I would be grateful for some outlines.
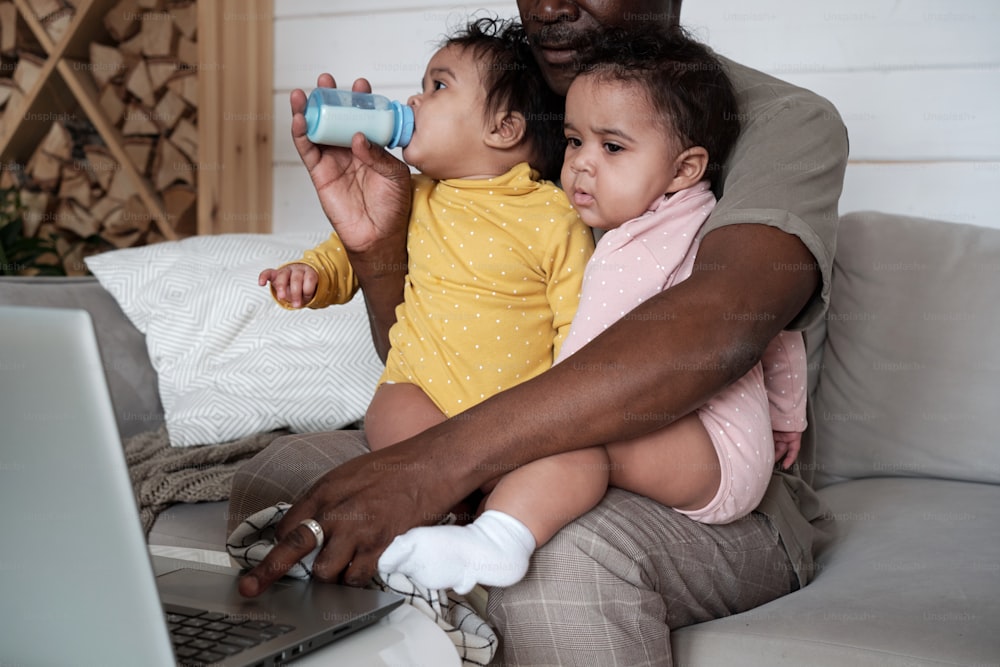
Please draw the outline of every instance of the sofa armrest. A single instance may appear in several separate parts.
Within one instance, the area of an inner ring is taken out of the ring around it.
[[[84,309],[89,312],[93,320],[120,433],[123,439],[135,434],[158,428],[163,422],[163,412],[158,390],[157,376],[148,357],[144,335],[136,329],[124,314],[112,296],[93,277],[0,277],[0,304]]]

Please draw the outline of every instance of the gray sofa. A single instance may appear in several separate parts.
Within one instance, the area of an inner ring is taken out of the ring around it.
[[[835,519],[830,537],[818,554],[814,581],[801,590],[752,611],[679,630],[672,637],[677,665],[1000,665],[1000,443],[994,423],[1000,415],[1000,231],[877,213],[854,213],[841,220],[830,313],[806,334],[810,353],[811,423],[817,447],[803,452],[798,470],[813,482]],[[0,302],[87,308],[94,318],[123,438],[162,424],[155,373],[146,355],[142,335],[126,320],[112,298],[93,279],[0,279]],[[224,544],[227,504],[177,505],[160,515],[150,535],[150,543],[216,549]]]

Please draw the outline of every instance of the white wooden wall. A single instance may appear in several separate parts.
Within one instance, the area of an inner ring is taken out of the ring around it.
[[[812,0],[685,0],[681,22],[721,54],[816,91],[836,103],[850,131],[851,155],[840,212],[875,209],[1000,228],[1000,38],[1000,0],[845,0],[837,3]],[[375,91],[400,100],[417,91],[426,61],[443,35],[475,11],[515,16],[516,2],[450,3],[445,0],[275,0],[275,157],[274,232],[323,230],[329,228],[289,138],[288,93],[295,88],[311,89],[319,72],[330,71],[344,87],[360,75],[369,78]]]

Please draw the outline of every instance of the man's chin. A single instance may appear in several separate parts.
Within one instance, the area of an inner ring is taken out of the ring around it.
[[[565,96],[577,72],[575,67],[575,63],[558,58],[549,58],[549,52],[534,46],[532,53],[548,86],[555,92],[561,96]]]
[[[565,65],[556,66],[543,63],[541,68],[545,81],[552,90],[559,95],[565,97],[570,86],[577,73],[576,69],[571,65]]]

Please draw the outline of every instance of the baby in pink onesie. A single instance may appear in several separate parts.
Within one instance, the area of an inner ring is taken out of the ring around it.
[[[589,52],[567,94],[565,124],[567,143],[561,183],[586,224],[605,231],[585,272],[580,306],[556,363],[573,363],[572,354],[622,317],[636,317],[632,309],[653,296],[684,281],[695,270],[722,270],[726,267],[695,267],[701,229],[716,203],[711,187],[739,131],[738,109],[731,83],[711,51],[677,32],[640,32],[609,36]],[[630,440],[540,459],[503,476],[484,500],[485,511],[470,525],[416,528],[396,538],[379,559],[380,570],[403,572],[426,586],[468,592],[475,584],[510,585],[524,576],[532,551],[552,537],[559,529],[594,506],[611,484],[646,496],[704,523],[727,523],[748,515],[764,496],[776,458],[786,467],[794,460],[805,425],[805,351],[801,335],[784,331],[767,349],[761,362],[695,411]],[[663,423],[662,416],[625,412],[623,418]],[[710,360],[676,360],[695,373]],[[757,313],[732,312],[734,318],[766,317]],[[669,326],[669,322],[651,322],[649,326]]]

